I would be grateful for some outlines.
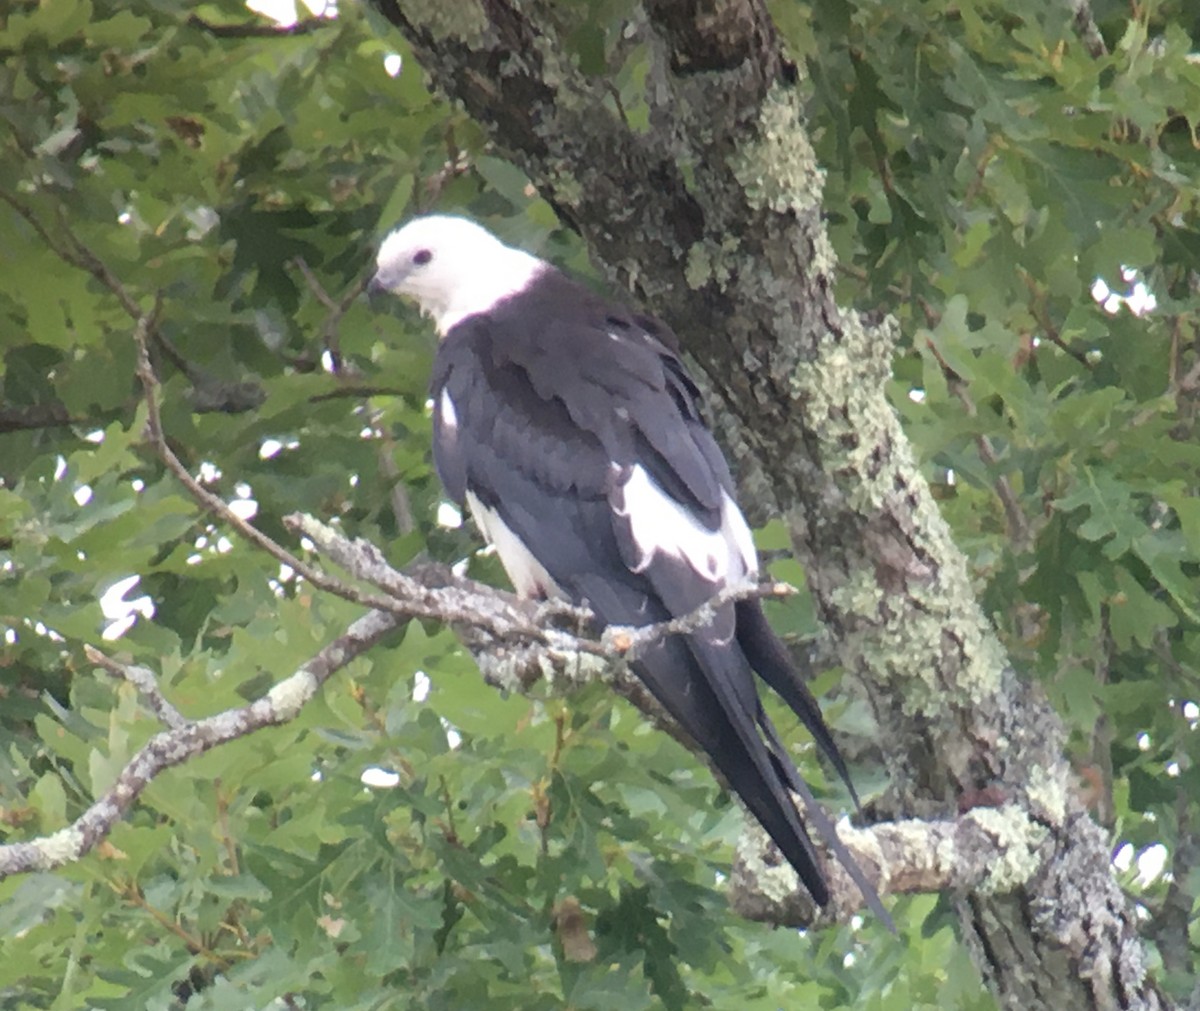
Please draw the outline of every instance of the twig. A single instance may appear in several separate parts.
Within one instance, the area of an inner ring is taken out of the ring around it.
[[[300,272],[308,288],[318,302],[328,310],[322,329],[324,347],[334,359],[334,372],[341,373],[340,337],[338,331],[341,319],[358,298],[363,294],[370,279],[365,273],[348,287],[340,299],[336,300],[328,293],[302,257],[295,257],[292,262]]]
[[[511,595],[469,580],[455,580],[447,585],[432,587],[393,568],[376,546],[361,538],[350,540],[323,522],[305,514],[291,514],[283,517],[283,525],[294,533],[308,538],[320,553],[355,577],[383,591],[388,596],[379,598],[356,591],[356,596],[381,601],[383,609],[395,610],[408,616],[436,620],[449,624],[469,626],[499,640],[524,640],[543,645],[551,644],[551,635],[536,622],[534,606]],[[592,643],[593,653],[604,648],[598,643]],[[324,581],[343,586],[336,581],[323,576]]]
[[[1093,16],[1089,0],[1069,0],[1073,16],[1074,27],[1085,47],[1091,56],[1098,59],[1107,55],[1107,46]]]
[[[396,397],[405,395],[405,391],[395,387],[365,385],[361,386],[351,385],[345,385],[332,389],[325,393],[315,394],[309,398],[308,402],[313,404],[331,400],[347,398],[358,398],[365,399],[377,396],[391,396]],[[316,371],[315,367],[308,371]],[[288,364],[296,365],[295,361]]]
[[[378,453],[380,472],[389,485],[390,502],[397,531],[401,536],[409,534],[418,529],[405,482],[403,481],[395,460],[395,442],[390,432],[384,430],[379,441]]]
[[[257,382],[225,383],[189,362],[157,327],[157,305],[145,335],[184,375],[193,384],[193,408],[200,412],[223,411],[229,413],[241,413],[261,405],[266,395]],[[112,293],[135,324],[140,324],[147,315],[131,292],[94,252],[64,225],[64,237],[61,241],[50,234],[49,230],[33,212],[9,194],[0,191],[0,198],[30,225],[51,251],[67,264],[88,273]],[[53,424],[70,424],[69,419],[59,422],[54,419]],[[15,427],[44,427],[39,425],[19,425]]]
[[[1006,474],[998,474],[994,480],[993,486],[1005,512],[1009,536],[1015,547],[1021,550],[1029,548],[1033,541],[1027,518]],[[991,440],[986,435],[980,434],[976,437],[976,444],[982,462],[994,471],[997,467],[999,460]],[[975,411],[974,406],[966,394],[965,387],[960,386],[957,392],[970,414],[974,415]]]
[[[67,233],[67,245],[52,237],[48,230],[33,212],[9,194],[0,189],[0,200],[7,204],[30,225],[50,250],[66,263],[90,274],[116,296],[128,315],[136,321],[144,315],[141,307],[120,281],[90,249],[73,235]]]
[[[1023,550],[1032,544],[1032,533],[1024,511],[1006,475],[1000,474],[994,479],[993,488],[1004,509],[1010,538],[1017,548]],[[977,417],[977,407],[967,391],[967,385],[945,359],[933,341],[929,340],[925,343],[941,368],[950,390],[961,402],[969,417]],[[981,461],[994,470],[1000,462],[990,438],[981,433],[975,439]]]
[[[527,601],[477,582],[454,577],[435,587],[392,568],[375,545],[363,539],[349,539],[325,523],[305,514],[291,514],[283,518],[284,527],[310,539],[320,552],[354,576],[405,602],[405,608],[416,616],[435,618],[449,624],[469,627],[500,640],[521,640],[566,651],[611,659],[635,659],[647,646],[668,635],[689,633],[711,623],[720,608],[739,600],[789,596],[796,591],[786,583],[739,583],[726,587],[691,612],[676,619],[641,627],[610,626],[597,640],[546,625],[549,615],[559,615],[578,623],[596,625],[595,615],[582,607]]]
[[[300,272],[311,292],[318,301],[332,313],[339,311],[339,306],[326,291],[302,257],[296,256],[292,262]]]
[[[84,653],[89,661],[103,668],[112,675],[127,681],[135,687],[145,702],[163,724],[172,729],[177,729],[187,726],[190,721],[185,717],[167,700],[158,687],[157,680],[153,672],[146,667],[123,664],[109,657],[90,644],[84,644]]]
[[[216,24],[207,21],[194,14],[188,17],[188,25],[199,29],[217,38],[261,38],[301,36],[338,25],[333,18],[321,17],[302,20],[290,25],[285,25],[254,22],[242,22],[230,24]]]
[[[177,369],[190,381],[194,384],[213,381],[209,377],[191,363],[187,359],[170,340],[155,327],[149,333],[150,340]]]
[[[322,329],[324,347],[332,359],[332,371],[339,376],[343,374],[343,361],[340,350],[339,324],[343,316],[364,291],[368,282],[367,275],[362,276],[350,286],[340,300],[336,300],[329,294],[303,258],[297,256],[292,262],[300,272],[308,288],[318,302],[328,310]],[[392,452],[392,440],[386,432],[381,442],[379,455],[381,470],[390,485],[390,499],[397,530],[403,536],[417,529],[406,489],[396,468]],[[361,394],[364,399],[374,394],[370,387],[364,387]]]
[[[99,418],[88,418],[72,417],[65,406],[59,401],[18,406],[0,406],[0,434],[11,432],[91,424],[94,428],[102,423]]]
[[[181,924],[148,901],[136,881],[130,881],[116,889],[117,893],[122,899],[145,912],[165,930],[173,934],[181,940],[189,952],[199,956],[210,962],[220,963],[224,961],[218,954],[209,948],[202,937],[189,932]]]
[[[150,341],[180,372],[192,385],[188,396],[191,409],[198,413],[243,413],[261,406],[266,398],[266,392],[258,381],[248,380],[234,382],[226,381],[189,361],[157,325],[147,331]]]
[[[740,582],[725,587],[690,613],[668,621],[640,627],[608,626],[602,636],[601,642],[627,659],[634,659],[650,645],[669,635],[688,634],[710,625],[715,620],[718,611],[733,602],[750,599],[777,598],[792,596],[798,591],[788,583],[766,583]]]
[[[1090,372],[1094,372],[1097,364],[1090,360],[1086,353],[1070,346],[1062,337],[1059,330],[1051,321],[1045,307],[1046,291],[1042,283],[1027,271],[1022,270],[1018,273],[1030,294],[1028,309],[1040,328],[1040,336],[1052,343]]]
[[[147,434],[159,458],[199,505],[233,528],[243,538],[289,567],[298,575],[316,587],[362,605],[411,617],[416,615],[399,607],[396,601],[361,592],[326,575],[302,561],[231,510],[221,498],[205,489],[191,474],[168,445],[162,425],[159,401],[160,386],[150,361],[148,345],[153,322],[151,315],[141,314],[138,318],[134,336],[137,347],[137,375],[142,385],[147,406]]]

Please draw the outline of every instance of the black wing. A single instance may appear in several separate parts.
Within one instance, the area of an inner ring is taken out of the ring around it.
[[[562,595],[589,604],[604,623],[638,626],[688,614],[728,583],[757,574],[757,562],[744,520],[734,502],[729,467],[698,412],[699,392],[672,350],[673,336],[652,322],[611,305],[552,270],[525,292],[452,328],[439,348],[431,384],[435,410],[435,464],[450,495],[469,504],[521,593]],[[871,906],[887,919],[874,893],[802,781],[759,702],[751,669],[756,669],[800,717],[848,784],[846,769],[812,696],[793,668],[755,601],[725,607],[710,626],[691,635],[664,638],[639,657],[632,669],[705,752],[781,850],[819,904],[828,902],[828,890],[811,842],[788,791],[800,792],[816,827],[856,880]]]

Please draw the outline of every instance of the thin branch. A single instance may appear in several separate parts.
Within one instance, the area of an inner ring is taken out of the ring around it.
[[[296,256],[292,262],[300,272],[311,292],[318,301],[332,313],[339,312],[339,306],[325,290],[303,257]]]
[[[364,606],[397,613],[407,617],[424,616],[400,609],[395,601],[369,594],[365,594],[330,577],[302,561],[238,515],[218,496],[210,492],[197,481],[170,448],[163,429],[159,402],[160,386],[149,357],[149,334],[153,327],[152,316],[141,314],[137,318],[134,336],[137,347],[136,373],[142,385],[147,406],[147,435],[162,462],[201,507],[234,529],[241,537],[289,567],[298,575],[318,588]]]
[[[192,408],[200,413],[212,412],[241,413],[261,406],[266,394],[259,383],[251,381],[227,383],[191,363],[157,327],[157,307],[146,328],[144,337],[176,366],[192,384]],[[62,240],[55,238],[32,210],[8,194],[0,191],[0,198],[28,223],[51,251],[67,264],[88,273],[112,294],[136,325],[140,325],[147,315],[131,292],[97,255],[64,224]]]
[[[1029,523],[1017,497],[1006,475],[998,474],[993,483],[994,490],[1001,503],[1005,513],[1009,536],[1018,550],[1025,550],[1033,543],[1033,535]],[[977,407],[967,391],[967,385],[945,359],[933,341],[929,340],[926,344],[941,368],[951,391],[961,402],[969,417],[974,418],[977,414]],[[999,459],[992,442],[986,435],[980,433],[975,440],[981,460],[993,471],[997,471]]]
[[[0,406],[0,434],[19,431],[36,430],[77,425],[100,424],[97,419],[71,417],[65,405],[60,402],[51,402],[18,406]]]
[[[190,953],[200,956],[209,962],[223,963],[223,959],[207,946],[203,938],[188,931],[172,917],[168,915],[148,901],[136,881],[130,881],[116,889],[118,895],[127,902],[146,913],[164,929],[179,938]]]
[[[1033,538],[1024,512],[1007,476],[999,472],[994,480],[993,487],[1004,509],[1010,539],[1018,550],[1028,549],[1033,544]],[[975,438],[981,461],[995,473],[998,469],[999,459],[992,442],[986,435],[980,434]],[[974,405],[965,392],[965,387],[960,386],[957,392],[967,409],[969,414],[973,416],[975,412]]]
[[[149,334],[151,341],[174,366],[190,381],[194,384],[204,381],[208,378],[185,357],[172,342],[155,327]]]
[[[188,721],[156,735],[138,751],[117,777],[112,787],[70,825],[46,837],[0,846],[0,880],[13,874],[51,870],[79,859],[104,838],[146,788],[162,771],[185,762],[217,746],[248,735],[264,727],[284,724],[294,719],[330,676],[370,649],[402,623],[395,615],[372,611],[352,623],[343,634],[322,649],[292,675],[274,686],[265,696],[245,706],[224,711],[204,719]]]
[[[1098,59],[1108,54],[1107,46],[1094,18],[1089,0],[1070,0],[1070,6],[1073,17],[1074,28],[1090,55]]]
[[[598,625],[592,612],[572,605],[558,606],[523,599],[471,580],[451,576],[442,578],[437,586],[429,585],[431,578],[419,579],[394,569],[375,545],[361,538],[350,539],[316,518],[305,514],[291,514],[283,518],[284,527],[311,540],[317,550],[358,579],[369,583],[403,604],[414,616],[434,618],[451,625],[467,627],[502,641],[522,641],[606,659],[635,659],[645,648],[668,635],[690,633],[711,623],[720,609],[739,600],[787,597],[796,592],[788,583],[737,583],[724,588],[690,613],[675,619],[643,627],[610,626],[597,640],[547,624],[547,619],[557,614],[575,624]]]
[[[378,396],[385,396],[402,397],[407,392],[396,387],[368,385],[362,386],[346,385],[339,386],[324,393],[315,394],[309,398],[308,402],[313,404],[331,400],[348,398],[363,399]],[[316,371],[315,367],[307,371]],[[294,361],[288,363],[295,365]],[[305,371],[298,368],[297,371]]]
[[[302,257],[296,257],[292,262],[299,271],[311,293],[328,311],[322,327],[323,344],[334,360],[334,371],[340,374],[342,363],[340,349],[340,338],[338,330],[342,318],[360,296],[364,293],[369,282],[369,275],[365,273],[346,289],[340,299],[335,299],[328,293]]]
[[[114,295],[131,318],[137,322],[144,314],[137,302],[120,281],[92,251],[71,233],[67,231],[65,243],[54,238],[33,211],[4,191],[0,189],[0,200],[7,204],[30,225],[50,250],[66,263],[90,274]]]
[[[606,672],[616,690],[688,747],[695,746],[660,709],[643,685],[624,668],[621,657],[664,635],[690,631],[712,619],[713,609],[738,599],[778,595],[786,590],[780,585],[731,587],[685,618],[648,628],[617,631],[612,645],[535,626],[536,617],[548,613],[539,605],[475,584],[431,589],[388,567],[374,546],[362,540],[351,542],[307,517],[288,517],[288,525],[303,531],[349,565],[357,574],[416,597],[420,611],[467,629],[473,650],[487,651],[488,661],[480,664],[486,678],[507,688],[527,688],[533,679],[520,672],[513,683],[513,670],[536,670],[539,679],[550,680],[554,673],[579,676]],[[192,722],[163,697],[153,672],[139,666],[121,664],[90,646],[84,648],[89,660],[135,685],[148,707],[169,729],[153,737],[120,772],[113,787],[68,827],[46,837],[0,847],[0,880],[11,874],[56,868],[80,858],[102,840],[157,775],[217,746],[265,727],[290,722],[331,675],[395,630],[414,608],[407,602],[393,611],[371,610],[290,677],[276,684],[265,696],[248,705]],[[538,647],[505,648],[504,642],[515,637],[543,641]],[[581,663],[581,655],[595,658],[592,664]]]
[[[285,527],[309,539],[318,551],[354,576],[405,602],[405,608],[453,627],[476,662],[486,683],[507,691],[524,694],[539,684],[543,691],[568,691],[596,679],[605,681],[613,691],[638,709],[652,724],[707,762],[707,757],[622,660],[661,636],[694,629],[712,620],[713,608],[738,599],[783,595],[783,584],[733,586],[682,619],[640,629],[615,629],[598,641],[581,634],[596,625],[595,616],[587,609],[559,601],[535,602],[456,576],[444,567],[424,565],[412,576],[393,569],[374,545],[362,539],[350,540],[324,523],[302,513],[283,517]]]
[[[1040,329],[1040,336],[1048,340],[1090,372],[1096,371],[1096,363],[1089,359],[1087,354],[1068,344],[1062,337],[1058,327],[1054,325],[1045,307],[1046,295],[1045,286],[1036,278],[1023,269],[1019,274],[1031,296],[1027,307]]]
[[[380,426],[381,436],[379,440],[378,455],[380,471],[389,486],[389,493],[394,522],[398,533],[402,536],[409,534],[418,528],[406,485],[396,464],[395,455],[395,441],[390,432]],[[373,412],[377,416],[371,420],[373,427],[378,416],[378,412]]]
[[[260,38],[293,37],[305,35],[338,25],[336,19],[324,17],[310,18],[286,25],[257,22],[243,22],[227,24],[220,24],[209,22],[192,13],[187,20],[188,25],[201,30],[217,38]]]
[[[470,626],[497,639],[519,639],[541,644],[550,644],[549,632],[537,624],[535,604],[469,580],[450,580],[439,586],[432,586],[392,568],[376,545],[360,538],[350,540],[330,526],[306,514],[291,514],[283,517],[284,527],[310,540],[317,551],[358,579],[371,584],[388,595],[382,600],[393,609],[402,601],[404,614],[424,619],[435,619],[447,624]],[[604,649],[599,643],[593,643],[593,653]],[[328,582],[337,582],[323,577]]]
[[[603,633],[602,642],[627,659],[634,659],[649,646],[669,635],[691,633],[712,624],[721,609],[734,602],[748,599],[781,598],[794,595],[797,591],[792,585],[783,582],[760,584],[745,582],[726,586],[693,611],[678,618],[646,626],[608,626]]]
[[[127,681],[135,687],[147,705],[164,725],[171,729],[180,729],[190,722],[167,700],[158,687],[157,680],[153,672],[146,667],[123,664],[109,657],[90,644],[85,644],[84,651],[89,661],[103,668],[112,675]]]
[[[299,271],[313,296],[328,311],[322,326],[323,344],[332,361],[332,371],[340,377],[345,370],[341,353],[339,327],[342,317],[364,292],[369,279],[366,273],[349,287],[339,300],[335,300],[326,290],[302,256],[291,261]],[[390,485],[390,497],[393,515],[397,530],[403,536],[416,530],[416,522],[406,489],[397,470],[393,455],[394,442],[389,433],[384,431],[379,450],[380,468]],[[364,399],[372,395],[369,387],[362,390]],[[372,412],[371,422],[373,426],[379,412]]]
[[[191,409],[197,413],[243,413],[257,408],[266,400],[266,393],[261,384],[250,379],[234,382],[226,381],[189,361],[159,327],[155,326],[148,331],[150,341],[180,372],[192,385],[188,398]]]

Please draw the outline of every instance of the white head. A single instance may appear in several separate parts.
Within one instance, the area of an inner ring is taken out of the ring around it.
[[[467,219],[443,214],[418,217],[390,233],[382,243],[377,258],[377,269],[370,285],[371,290],[383,290],[415,299],[424,313],[433,317],[441,336],[467,316],[487,311],[498,302],[523,290],[547,266],[544,262],[524,252],[504,245],[486,229]]]

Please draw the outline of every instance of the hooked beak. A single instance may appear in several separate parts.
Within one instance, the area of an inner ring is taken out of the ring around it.
[[[381,277],[380,273],[377,271],[368,282],[365,289],[369,299],[373,301],[384,295],[388,292],[388,287]]]

